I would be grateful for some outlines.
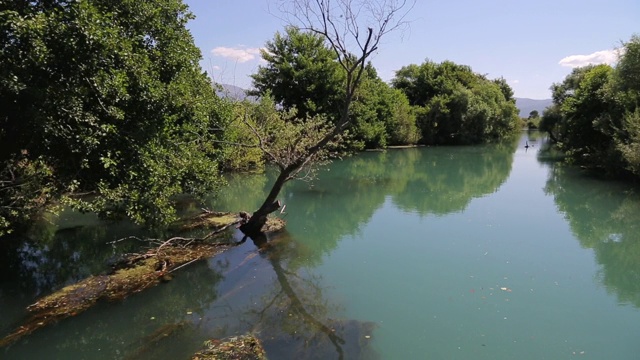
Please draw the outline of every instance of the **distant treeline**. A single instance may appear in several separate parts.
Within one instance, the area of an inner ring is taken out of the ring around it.
[[[354,98],[355,102],[350,110],[353,124],[351,131],[355,145],[361,148],[382,148],[388,145],[425,144],[471,144],[496,140],[512,133],[520,124],[512,90],[504,79],[490,80],[484,76],[473,72],[470,67],[447,61],[439,64],[427,60],[421,65],[409,65],[398,70],[390,85],[381,80],[373,66],[369,63],[361,84]],[[336,62],[336,55],[326,45],[320,36],[289,27],[282,33],[277,33],[272,41],[268,42],[262,56],[266,63],[252,76],[255,89],[249,94],[260,96],[270,96],[285,110],[295,108],[300,118],[322,114],[330,118],[337,118],[342,109],[344,72]]]

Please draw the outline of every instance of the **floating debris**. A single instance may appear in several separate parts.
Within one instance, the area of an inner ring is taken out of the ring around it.
[[[242,336],[236,336],[220,340],[216,339],[207,340],[204,345],[205,349],[195,354],[191,360],[266,360],[267,358],[261,343],[257,338],[251,335],[244,335]]]
[[[0,340],[0,347],[6,346],[35,331],[48,325],[83,312],[96,304],[99,300],[117,301],[171,279],[171,273],[198,260],[210,258],[227,250],[234,245],[213,241],[228,228],[241,222],[241,218],[238,213],[226,213],[206,212],[191,218],[183,220],[173,228],[188,231],[199,228],[212,229],[210,233],[202,238],[189,238],[175,237],[165,241],[154,240],[159,245],[141,254],[129,254],[112,265],[112,274],[91,276],[42,298],[27,308],[30,317],[19,327],[10,334]],[[285,222],[276,218],[269,218],[265,226],[268,232],[276,232],[284,228]]]

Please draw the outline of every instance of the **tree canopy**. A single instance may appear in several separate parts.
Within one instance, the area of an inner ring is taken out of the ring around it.
[[[296,109],[297,117],[303,119],[319,115],[325,116],[332,122],[338,121],[346,93],[343,84],[347,75],[345,68],[341,66],[335,52],[326,45],[324,38],[316,33],[301,30],[291,26],[286,28],[285,34],[276,33],[273,40],[268,41],[262,55],[266,65],[260,66],[256,74],[252,75],[254,88],[250,93],[259,96],[269,95],[286,110]],[[363,71],[361,83],[354,94],[352,108],[350,113],[351,123],[350,130],[355,141],[352,143],[356,149],[369,148],[382,148],[389,144],[412,144],[418,142],[418,134],[415,122],[415,118],[411,112],[406,98],[402,92],[393,89],[379,77],[374,67],[369,62]]]
[[[123,0],[35,1],[9,0],[0,5],[0,132],[2,172],[0,181],[0,233],[9,231],[20,221],[41,210],[49,202],[62,196],[78,207],[113,217],[126,215],[141,224],[154,225],[165,223],[176,214],[170,197],[182,193],[204,194],[216,188],[218,180],[211,128],[225,116],[224,108],[216,98],[208,78],[197,65],[201,55],[185,25],[192,16],[180,0],[135,1]],[[92,194],[91,201],[73,196],[79,193]]]
[[[272,40],[267,42],[261,53],[266,65],[259,67],[257,72],[252,75],[254,90],[249,93],[261,96],[269,92],[276,102],[282,105],[286,111],[296,107],[299,118],[303,118],[320,114],[335,115],[335,109],[339,107],[344,91],[340,86],[344,76],[344,72],[336,61],[336,55],[334,51],[325,46],[325,39],[317,34],[302,31],[290,25],[285,30],[284,34],[277,32]]]
[[[572,162],[594,169],[602,170],[609,174],[632,174],[640,177],[640,112],[638,105],[640,100],[640,38],[635,34],[629,41],[624,43],[619,53],[619,60],[615,67],[607,65],[591,65],[574,69],[563,81],[552,85],[553,105],[544,111],[540,125],[541,130],[547,131],[560,149],[566,152]]]
[[[474,73],[469,66],[456,64],[448,60],[439,64],[428,60],[420,65],[412,64],[399,69],[391,83],[394,87],[403,91],[415,108],[418,125],[422,133],[422,141],[427,144],[471,144],[495,140],[511,134],[516,127],[518,117],[513,97],[513,92],[504,79],[488,80],[485,76]]]

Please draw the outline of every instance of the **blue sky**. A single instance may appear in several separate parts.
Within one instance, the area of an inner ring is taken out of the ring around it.
[[[421,64],[426,58],[438,62],[448,60],[471,66],[475,72],[485,74],[490,78],[505,77],[514,90],[516,96],[537,99],[550,98],[550,84],[562,81],[574,66],[615,61],[613,50],[635,33],[640,34],[640,0],[533,0],[529,1],[511,0],[464,0],[430,1],[419,0],[406,18],[410,21],[408,29],[388,34],[382,41],[378,50],[371,59],[380,76],[387,81],[394,77],[395,71],[408,64]],[[196,17],[188,26],[203,54],[202,66],[216,82],[231,84],[245,88],[252,86],[249,75],[255,72],[261,63],[259,49],[286,25],[279,17],[275,1],[261,0],[185,0]]]

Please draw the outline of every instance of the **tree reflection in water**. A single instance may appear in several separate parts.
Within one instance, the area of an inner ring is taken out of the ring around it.
[[[254,333],[261,339],[269,357],[274,358],[309,359],[357,359],[362,358],[373,359],[377,358],[370,344],[375,324],[351,319],[335,319],[340,309],[324,297],[321,279],[307,273],[302,267],[300,262],[290,261],[295,258],[305,258],[305,248],[300,246],[286,232],[269,240],[265,237],[253,239],[259,255],[251,260],[256,260],[253,265],[240,261],[243,267],[259,265],[259,273],[269,272],[265,286],[266,291],[258,296],[259,300],[251,301],[242,313],[243,323],[248,325],[247,330]],[[243,288],[245,283],[241,280],[237,287]]]
[[[616,295],[620,303],[628,303],[640,309],[640,193],[636,184],[626,184],[608,180],[600,180],[588,177],[577,169],[558,163],[553,163],[549,178],[544,191],[553,196],[558,210],[564,213],[573,233],[583,247],[593,249],[597,261],[602,267],[596,278],[604,285],[608,292]]]

